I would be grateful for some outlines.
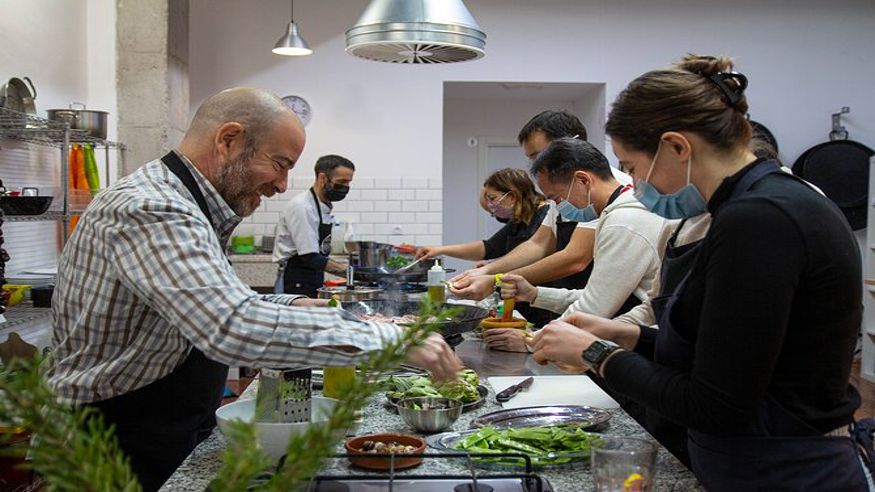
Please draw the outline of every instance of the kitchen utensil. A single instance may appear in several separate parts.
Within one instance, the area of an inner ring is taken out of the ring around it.
[[[78,102],[71,102],[68,108],[64,109],[51,109],[47,110],[47,116],[49,120],[61,121],[69,123],[71,129],[84,130],[89,136],[101,139],[105,139],[107,135],[107,125],[108,113],[105,111],[87,110],[85,104]]]
[[[857,230],[867,227],[867,203],[869,180],[869,160],[875,153],[872,149],[861,143],[846,139],[837,139],[819,144],[805,151],[795,162],[792,167],[793,173],[818,187],[841,209],[852,229]]]
[[[239,420],[246,422],[253,422],[256,428],[258,445],[276,461],[285,454],[286,447],[291,437],[306,432],[312,425],[323,425],[331,416],[337,401],[329,398],[313,397],[309,421],[293,423],[287,422],[262,422],[255,420],[256,406],[254,399],[237,400],[237,401],[218,408],[215,413],[217,422],[221,431],[227,436],[229,431],[230,421]]]
[[[462,404],[462,412],[465,413],[480,407],[484,404],[489,393],[489,389],[482,385],[478,385],[477,390],[480,397],[478,400]],[[397,409],[397,406],[400,400],[392,397],[387,394],[387,400],[391,409]]]
[[[257,405],[256,421],[263,422],[299,423],[308,421],[312,413],[311,408],[312,395],[311,376],[311,368],[285,370],[262,368],[259,386],[256,397]]]
[[[610,409],[619,408],[618,403],[609,396],[586,375],[563,375],[559,376],[534,376],[534,381],[528,391],[519,394],[511,400],[501,404],[505,408],[517,408],[534,406],[579,405]],[[489,377],[488,381],[495,391],[499,392],[522,381],[526,376],[500,376],[498,377]]]
[[[350,463],[358,467],[376,470],[397,470],[409,468],[418,465],[422,462],[422,457],[409,455],[421,455],[426,447],[425,441],[420,438],[410,435],[385,433],[387,434],[375,434],[357,437],[344,442],[347,452],[358,456],[348,458]],[[378,455],[362,451],[365,441],[388,443],[394,442],[403,445],[415,447],[413,452],[408,454]]]
[[[604,436],[598,444],[592,446],[591,461],[591,468],[596,492],[612,492],[618,490],[639,490],[643,491],[652,490],[656,469],[657,447],[654,442],[638,438],[611,436]]]
[[[428,433],[440,432],[451,426],[458,419],[462,412],[462,405],[460,401],[446,398],[428,397],[417,397],[413,398],[405,398],[399,401],[397,405],[398,413],[406,423],[418,431]]]
[[[611,418],[611,413],[603,409],[586,406],[568,405],[553,405],[551,406],[537,406],[499,410],[481,415],[470,422],[469,427],[473,429],[489,426],[499,429],[541,426],[561,426],[565,425],[579,427],[592,431],[604,430],[608,425]]]
[[[413,267],[417,265],[427,257],[423,256],[418,259],[415,260],[410,263],[395,270],[394,271],[395,274],[401,273],[405,272],[409,270]]]
[[[529,377],[518,383],[513,385],[503,390],[496,394],[496,400],[500,403],[506,402],[508,401],[519,393],[528,389],[532,384],[535,378]]]
[[[358,266],[365,268],[385,268],[388,260],[391,256],[394,245],[370,241],[356,241],[347,246],[352,248],[351,252],[357,252],[359,261]]]
[[[369,315],[380,314],[388,316],[404,316],[410,314],[419,314],[421,307],[421,303],[413,301],[373,300],[346,303],[343,308],[357,315]],[[446,336],[460,334],[474,330],[483,318],[488,315],[488,311],[480,307],[457,304],[445,304],[441,307],[458,309],[459,313],[450,320],[437,320],[433,323],[439,328],[442,335]]]
[[[49,208],[53,200],[53,196],[0,196],[0,207],[6,215],[40,215],[46,212]]]
[[[26,293],[33,286],[22,284],[4,284],[1,289],[6,292],[8,296],[7,306],[11,307],[16,305],[23,301]]]
[[[501,322],[506,323],[513,321],[513,313],[515,306],[515,298],[509,298],[504,300],[502,311]],[[504,274],[500,273],[494,275],[496,289],[500,288],[502,282],[502,278]]]
[[[34,85],[29,77],[18,78],[14,77],[8,80],[0,90],[0,107],[27,114],[34,115],[36,114],[35,104],[36,92]]]

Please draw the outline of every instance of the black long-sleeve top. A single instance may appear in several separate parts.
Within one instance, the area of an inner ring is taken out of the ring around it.
[[[860,397],[847,381],[861,317],[861,263],[859,250],[849,226],[837,207],[805,184],[781,174],[771,174],[730,202],[732,189],[752,165],[725,179],[707,205],[714,218],[685,289],[671,317],[674,328],[694,346],[694,359],[690,373],[660,365],[636,352],[619,352],[606,363],[603,371],[610,386],[680,425],[715,435],[733,435],[744,431],[755,416],[758,402],[767,394],[800,419],[824,433],[851,422]]]
[[[489,238],[483,241],[485,252],[484,259],[493,259],[503,256],[528,239],[536,232],[541,225],[549,209],[549,205],[545,204],[537,209],[528,223],[510,221]]]

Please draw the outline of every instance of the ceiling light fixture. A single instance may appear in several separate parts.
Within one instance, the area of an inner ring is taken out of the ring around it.
[[[372,0],[355,25],[346,32],[346,51],[352,55],[371,60],[407,64],[423,64],[450,63],[478,59],[485,55],[486,35],[461,0]]]
[[[313,53],[306,41],[302,38],[294,21],[294,15],[293,0],[290,0],[291,8],[290,21],[287,27],[287,32],[281,36],[272,50],[274,54],[289,56],[300,56],[309,55]]]

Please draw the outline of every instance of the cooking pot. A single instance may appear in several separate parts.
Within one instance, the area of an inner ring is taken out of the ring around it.
[[[0,107],[23,113],[36,115],[35,103],[36,93],[33,83],[29,77],[18,78],[14,77],[6,82],[0,90]],[[24,81],[28,81],[26,85]]]
[[[359,266],[367,268],[384,268],[392,253],[394,246],[390,244],[381,243],[372,241],[358,241],[348,245],[348,247],[353,246],[351,252],[358,252]]]
[[[344,285],[343,287],[322,287],[317,290],[317,297],[321,299],[330,299],[336,295],[342,303],[365,300],[376,299],[384,292],[384,289],[372,287],[360,287],[351,289],[347,289]]]
[[[68,109],[53,109],[47,110],[47,115],[49,120],[67,122],[71,129],[85,130],[89,136],[101,139],[105,139],[107,135],[107,125],[108,113],[104,111],[86,110],[85,104],[75,102],[71,102]]]

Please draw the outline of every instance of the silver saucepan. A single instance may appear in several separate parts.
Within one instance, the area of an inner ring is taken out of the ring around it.
[[[71,102],[68,109],[51,109],[47,110],[47,115],[49,120],[62,121],[69,123],[71,129],[77,129],[86,131],[88,135],[96,138],[105,139],[107,135],[107,125],[108,113],[104,111],[87,110],[84,104],[76,102]],[[81,105],[81,109],[76,107]]]

